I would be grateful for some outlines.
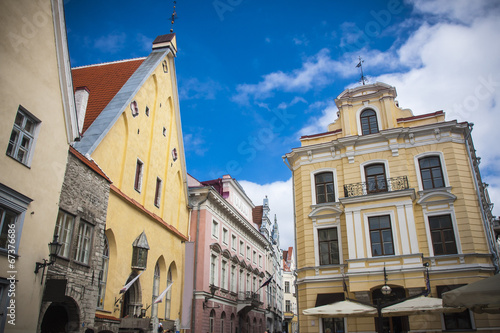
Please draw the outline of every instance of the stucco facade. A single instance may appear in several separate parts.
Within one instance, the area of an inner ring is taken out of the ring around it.
[[[179,326],[181,318],[182,294],[184,283],[184,257],[185,243],[188,239],[188,218],[189,214],[184,153],[174,60],[176,51],[175,34],[158,36],[153,45],[153,52],[146,58],[72,69],[75,87],[88,91],[88,102],[82,104],[87,106],[82,140],[75,144],[75,148],[94,159],[112,181],[108,207],[105,236],[109,245],[109,265],[107,271],[105,296],[96,314],[96,330],[149,329],[158,325],[158,321],[163,321],[166,327]],[[99,75],[110,71],[122,76],[123,80],[104,109],[98,110],[97,118],[92,112],[96,106],[93,94],[101,94],[95,88],[99,82],[88,77],[89,72]],[[172,286],[159,303],[152,303],[171,282]],[[130,287],[122,289],[126,283],[133,281],[140,275]]]
[[[380,295],[380,287],[386,283],[393,289],[393,297],[402,299],[426,291],[426,264],[429,274],[430,296],[438,297],[447,289],[488,277],[498,271],[498,256],[492,243],[492,219],[487,191],[481,180],[471,136],[471,124],[445,120],[443,111],[414,117],[410,109],[402,109],[397,105],[395,88],[382,83],[378,83],[345,90],[337,99],[338,118],[328,126],[327,132],[301,137],[302,146],[285,155],[293,176],[296,222],[297,278],[300,332],[323,332],[328,328],[346,329],[350,332],[374,331],[374,318],[351,318],[326,321],[317,317],[302,315],[303,310],[349,298],[375,304]],[[406,331],[411,330],[426,331],[453,329],[459,320],[437,314],[430,314],[425,316],[398,317],[385,322]],[[484,329],[492,332],[500,328],[499,316],[468,313],[462,314],[469,329]]]
[[[2,241],[0,252],[0,307],[0,331],[11,332],[36,332],[43,290],[42,273],[34,274],[35,263],[50,259],[48,245],[53,239],[53,232],[57,217],[59,197],[64,176],[69,144],[78,136],[74,107],[67,93],[71,88],[63,15],[63,1],[2,1],[0,5],[0,16],[2,23],[0,29],[0,61],[2,68],[0,75],[0,100],[3,106],[0,111],[0,146],[4,153],[0,154],[0,198]],[[6,237],[7,233],[16,237]]]

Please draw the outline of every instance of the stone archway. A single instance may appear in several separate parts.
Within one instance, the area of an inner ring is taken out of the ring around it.
[[[121,318],[138,316],[140,315],[140,311],[142,307],[142,294],[140,284],[140,279],[137,279],[129,288],[122,297],[122,304],[120,316]],[[131,281],[137,274],[132,274],[127,281],[127,283]]]
[[[79,310],[78,306],[73,299],[66,296],[63,302],[52,302],[46,309],[43,315],[40,326],[40,333],[64,333],[79,332],[80,322]]]

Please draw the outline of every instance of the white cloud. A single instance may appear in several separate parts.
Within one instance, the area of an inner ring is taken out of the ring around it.
[[[317,104],[315,105],[322,108],[321,115],[319,116],[310,118],[307,124],[301,129],[299,131],[296,137],[302,137],[300,136],[315,134],[325,132],[327,131],[327,126],[331,123],[337,118],[336,114],[338,109],[333,101],[329,101],[325,103]]]
[[[314,56],[305,60],[300,69],[296,69],[289,73],[279,71],[268,74],[264,76],[262,81],[256,84],[241,84],[236,87],[238,94],[233,97],[233,101],[238,103],[245,104],[252,98],[260,100],[272,97],[275,91],[296,92],[303,92],[319,86],[323,86],[333,81],[334,74],[345,76],[353,70],[346,71],[346,67],[342,62],[336,61],[331,58],[327,49],[323,49]]]
[[[187,153],[192,152],[199,156],[204,156],[207,151],[208,151],[208,147],[205,143],[205,142],[199,133],[203,132],[201,128],[197,133],[196,135],[190,134],[192,133],[186,134],[185,133],[183,138],[185,149]]]
[[[186,79],[180,80],[179,85],[179,95],[181,100],[200,99],[211,100],[215,99],[216,95],[218,91],[223,90],[220,84],[210,79],[203,82],[196,78],[190,78]]]
[[[115,53],[123,49],[125,45],[126,39],[127,37],[125,33],[121,32],[112,32],[105,36],[101,36],[100,38],[96,39],[94,43],[94,47],[105,53]]]
[[[274,215],[276,214],[280,236],[280,245],[281,249],[285,249],[289,247],[295,247],[294,242],[294,231],[293,208],[292,177],[285,182],[279,181],[262,185],[247,181],[244,180],[238,181],[242,186],[249,197],[256,206],[263,204],[263,200],[267,194],[269,200],[270,214],[271,218],[274,222]]]

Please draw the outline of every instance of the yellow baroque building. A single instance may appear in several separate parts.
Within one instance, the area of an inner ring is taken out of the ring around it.
[[[72,72],[78,116],[83,132],[81,140],[75,143],[75,148],[84,155],[89,156],[98,164],[113,183],[110,190],[105,233],[106,239],[102,269],[97,273],[100,286],[95,323],[96,331],[151,331],[150,321],[155,332],[159,322],[166,328],[180,328],[182,300],[185,247],[188,240],[188,228],[189,214],[185,164],[175,67],[176,44],[175,33],[155,38],[152,51],[148,57],[73,68]],[[172,283],[171,287],[163,296],[162,293]]]
[[[304,315],[302,311],[349,298],[367,304],[384,304],[429,292],[431,297],[441,297],[442,293],[460,286],[489,277],[498,272],[498,251],[493,238],[491,207],[486,186],[481,179],[471,135],[473,125],[467,122],[447,121],[443,111],[414,116],[411,110],[398,107],[396,88],[383,83],[376,83],[347,89],[337,97],[338,117],[325,132],[301,137],[301,147],[293,149],[284,157],[293,175],[297,260],[297,290],[300,332],[372,332],[381,330],[377,316],[339,318]],[[474,313],[467,309],[462,312],[442,314],[433,312],[417,315],[384,317],[381,324],[384,332],[432,332],[450,330],[478,330],[497,333],[500,329],[500,315]],[[390,286],[390,295],[385,295],[380,288],[386,285]]]

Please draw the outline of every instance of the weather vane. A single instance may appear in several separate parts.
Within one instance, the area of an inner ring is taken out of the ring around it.
[[[171,16],[171,22],[172,28],[171,26],[170,32],[173,33],[173,28],[174,22],[177,18],[177,15],[175,10],[176,6],[176,1],[173,1],[174,5],[173,8],[173,12]]]
[[[359,82],[363,82],[362,83],[364,86],[366,81],[367,82],[368,81],[366,77],[365,77],[363,73],[362,64],[364,61],[359,55],[359,63],[355,66],[358,68],[360,68],[361,72],[361,78]]]

